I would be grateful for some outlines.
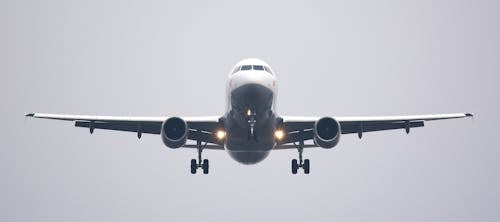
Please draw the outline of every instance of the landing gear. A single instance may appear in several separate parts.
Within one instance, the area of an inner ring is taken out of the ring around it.
[[[299,157],[299,162],[297,159],[293,159],[291,163],[292,174],[297,174],[298,170],[298,168],[302,168],[303,169],[305,174],[309,174],[310,172],[310,160],[308,159],[302,160],[302,155],[300,154]]]
[[[299,168],[297,161],[297,159],[293,159],[291,163],[292,173],[293,174],[297,174],[298,166]]]
[[[257,114],[252,109],[248,109],[246,113],[247,119],[248,125],[249,123],[249,133],[248,138],[249,142],[251,140],[257,141],[256,134],[255,136],[254,129],[255,125],[257,121],[256,122],[256,118]]]
[[[303,166],[304,172],[305,174],[309,174],[310,172],[310,163],[309,159],[305,159],[302,168]]]
[[[191,174],[195,174],[197,170],[198,166],[196,159],[191,159]]]
[[[308,159],[303,160],[302,156],[304,145],[304,141],[305,140],[301,139],[298,145],[295,144],[299,153],[299,158],[298,162],[297,159],[293,159],[291,163],[292,174],[297,174],[298,168],[303,168],[305,174],[309,174],[310,172],[310,160]],[[301,130],[300,134],[302,138],[302,136],[303,132]]]
[[[191,159],[191,161],[190,170],[191,174],[196,174],[196,172],[198,168],[202,168],[203,172],[203,174],[208,174],[209,172],[209,160],[207,159],[203,159],[202,161],[202,156],[201,156],[203,149],[206,144],[204,145],[201,144],[201,141],[197,141],[198,159],[199,160],[193,159]]]

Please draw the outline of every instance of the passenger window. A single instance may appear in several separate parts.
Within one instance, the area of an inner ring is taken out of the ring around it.
[[[264,70],[264,67],[260,65],[253,65],[253,69],[256,70],[262,70],[260,71]]]
[[[252,68],[252,66],[250,65],[243,65],[242,67],[241,65],[241,70],[251,70]]]

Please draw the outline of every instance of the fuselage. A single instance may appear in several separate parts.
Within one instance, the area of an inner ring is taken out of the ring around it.
[[[277,124],[276,104],[277,86],[276,76],[268,64],[261,60],[257,59],[245,59],[236,64],[229,75],[226,88],[226,101],[227,105],[224,117],[224,123],[227,133],[225,143],[225,147],[232,158],[241,163],[246,164],[255,164],[265,159],[276,144],[276,140],[274,134]]]

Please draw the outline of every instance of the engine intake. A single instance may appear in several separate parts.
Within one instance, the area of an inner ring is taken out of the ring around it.
[[[162,125],[161,132],[161,136],[162,140],[167,147],[175,149],[183,146],[186,144],[188,132],[188,126],[186,122],[182,118],[176,117],[172,117],[165,120],[165,121]]]
[[[321,118],[315,122],[313,130],[314,134],[314,140],[316,144],[323,148],[327,149],[332,148],[338,144],[340,138],[341,132],[341,130],[339,122],[334,119],[330,117],[324,117],[322,118]]]

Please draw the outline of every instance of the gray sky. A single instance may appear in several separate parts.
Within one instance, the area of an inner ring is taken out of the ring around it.
[[[250,221],[261,220],[300,221],[500,221],[500,151],[496,142],[500,112],[498,100],[500,33],[500,1],[388,1],[178,1],[46,1],[2,0],[0,4],[1,141],[0,156],[0,221]],[[365,134],[361,141],[354,135],[344,136],[335,150],[305,150],[305,157],[311,159],[311,175],[290,175],[290,159],[298,157],[294,150],[272,152],[264,162],[253,166],[240,165],[222,151],[206,151],[203,156],[211,160],[210,175],[190,175],[189,160],[197,155],[194,150],[172,150],[165,147],[158,136],[146,135],[139,142],[134,134],[97,130],[92,136],[68,122],[23,119],[24,112],[157,116],[223,115],[226,74],[236,62],[247,57],[257,57],[265,60],[277,71],[279,80],[278,112],[283,115],[379,115],[475,112],[475,119],[431,122],[407,135],[402,130]]]

